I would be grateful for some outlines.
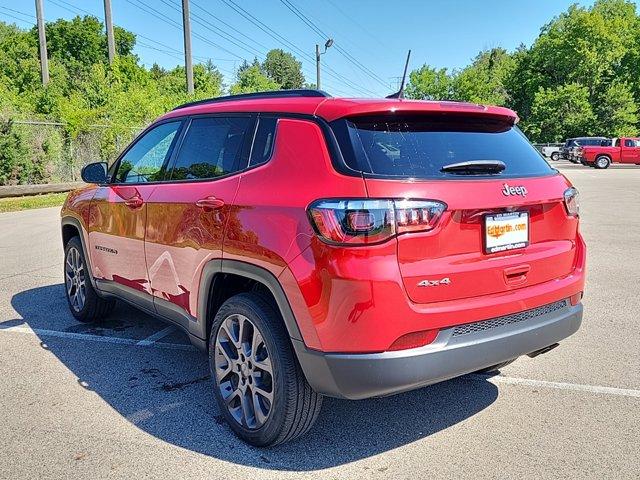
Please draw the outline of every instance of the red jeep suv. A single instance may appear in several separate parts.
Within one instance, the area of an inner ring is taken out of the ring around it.
[[[117,298],[184,329],[194,344],[209,353],[214,395],[224,416],[237,435],[251,444],[265,446],[288,441],[308,431],[318,416],[323,395],[355,400],[404,392],[472,372],[494,370],[522,355],[534,356],[547,351],[580,328],[586,251],[579,229],[578,194],[566,178],[550,167],[516,127],[517,115],[509,109],[454,102],[333,98],[321,91],[299,90],[231,96],[196,102],[176,108],[153,123],[111,165],[96,163],[85,166],[82,177],[90,185],[70,194],[62,210],[65,285],[71,312],[80,322],[96,321],[108,314]]]

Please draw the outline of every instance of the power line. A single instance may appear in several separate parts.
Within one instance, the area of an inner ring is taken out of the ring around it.
[[[263,53],[254,48],[250,45],[242,40],[212,24],[212,23],[195,13],[191,12],[191,17],[193,22],[202,26],[206,29],[219,36],[243,50],[248,52],[253,55],[263,55]],[[166,5],[175,10],[176,10],[175,6],[165,0],[160,0]]]
[[[355,25],[362,31],[379,45],[384,48],[388,48],[388,45],[386,45],[377,37],[370,32],[351,15],[349,15],[336,3],[332,0],[327,0],[332,6],[346,18]]]
[[[3,10],[6,10],[12,12],[16,14],[22,15],[27,17],[31,20],[34,20],[35,18],[36,17],[32,14],[30,14],[17,10],[2,6],[0,6]],[[5,14],[8,16],[9,16],[9,14]],[[14,17],[12,18],[16,18],[18,17]]]
[[[2,15],[4,16],[28,25],[33,25],[33,22],[28,21],[11,14],[3,12],[0,12],[0,15]]]
[[[338,44],[334,44],[334,46],[339,53],[356,66],[366,74],[386,88],[390,87],[381,78],[349,53]],[[313,31],[325,39],[330,38],[330,37],[312,22],[307,16],[288,0],[280,0],[287,8]]]
[[[163,13],[151,7],[141,3],[139,0],[126,0],[127,2],[136,7],[172,26],[182,31],[182,26]],[[212,46],[213,46],[241,60],[245,60],[245,58],[211,41],[197,32],[192,32],[193,36]],[[133,1],[139,2],[141,4],[133,3]]]
[[[180,50],[161,42],[137,32],[132,32],[137,36],[162,47],[165,49],[170,50],[178,54],[182,55],[182,50]],[[84,9],[76,6],[64,0],[48,0],[61,7],[58,2],[69,6],[73,13],[81,12],[90,16],[96,16],[95,14]],[[235,60],[194,55],[193,57],[197,59],[207,61],[207,60],[226,61],[235,61]],[[152,48],[153,49],[162,52],[164,50],[157,48]],[[147,44],[145,48],[151,48]],[[141,45],[140,40],[136,43]]]
[[[220,0],[235,11],[244,18],[253,24],[265,33],[275,39],[276,41],[285,45],[292,50],[298,52],[301,56],[307,58],[311,63],[315,62],[315,58],[311,54],[304,51],[281,35],[265,24],[239,5],[233,0]],[[366,92],[375,96],[375,93],[361,86],[356,85],[329,66],[325,66],[328,75],[337,80],[343,83],[356,91],[362,92]],[[334,88],[335,91],[339,90]]]

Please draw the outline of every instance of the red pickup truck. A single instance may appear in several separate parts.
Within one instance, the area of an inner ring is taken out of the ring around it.
[[[600,169],[605,169],[609,167],[611,163],[633,164],[640,165],[640,138],[615,138],[611,143],[612,146],[585,146],[578,149],[577,154],[582,164]]]

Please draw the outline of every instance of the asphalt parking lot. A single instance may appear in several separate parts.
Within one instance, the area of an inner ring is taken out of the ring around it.
[[[192,348],[183,334],[125,305],[119,305],[107,322],[98,326],[78,324],[68,312],[62,282],[62,257],[57,208],[0,214],[0,478],[390,478],[640,478],[640,167],[614,166],[604,171],[561,162],[556,164],[572,181],[582,195],[582,230],[589,248],[584,322],[580,331],[551,352],[535,359],[524,358],[503,369],[499,377],[469,376],[394,397],[355,402],[326,399],[319,421],[309,435],[293,443],[262,451],[240,443],[222,421],[213,400],[206,357]]]

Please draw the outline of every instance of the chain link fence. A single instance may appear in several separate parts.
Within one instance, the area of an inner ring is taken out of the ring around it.
[[[80,171],[86,164],[97,161],[113,161],[121,151],[144,127],[116,129],[108,125],[91,125],[75,136],[70,136],[64,123],[26,120],[12,120],[10,128],[2,133],[11,136],[11,140],[0,144],[0,148],[6,149],[2,156],[4,165],[0,165],[0,185],[37,184],[65,182],[74,182],[80,180]]]

